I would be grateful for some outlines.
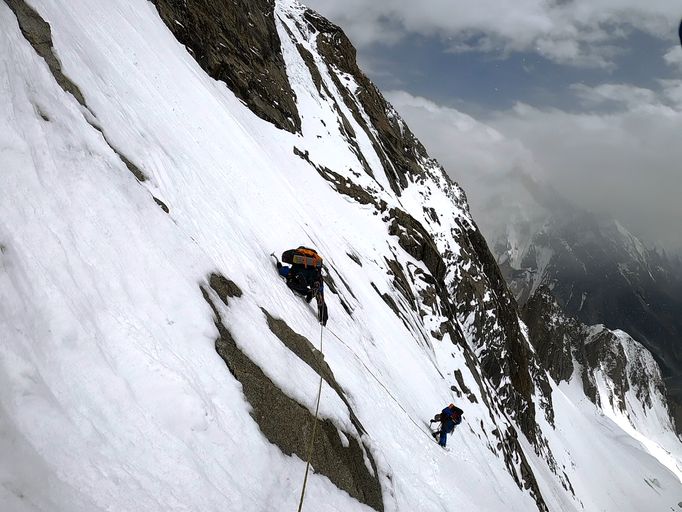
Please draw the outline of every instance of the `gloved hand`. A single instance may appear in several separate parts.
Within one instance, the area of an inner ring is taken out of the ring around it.
[[[318,302],[318,320],[321,324],[322,326],[326,326],[326,325],[328,318],[328,310],[326,304],[323,302]]]

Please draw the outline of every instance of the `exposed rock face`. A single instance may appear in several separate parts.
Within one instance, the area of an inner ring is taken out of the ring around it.
[[[38,55],[44,59],[56,81],[63,90],[73,96],[89,115],[86,119],[91,126],[100,132],[104,139],[138,181],[143,182],[148,179],[143,171],[120,151],[111,144],[103,130],[96,122],[96,118],[89,108],[83,95],[77,85],[67,76],[63,73],[61,64],[54,50],[50,25],[29,5],[23,0],[5,0],[5,2],[12,10],[17,18],[18,23],[23,35],[32,46]],[[41,114],[44,120],[50,121],[45,115]]]
[[[307,152],[303,152],[294,146],[294,153],[315,168],[322,177],[334,185],[337,192],[350,197],[361,204],[371,204],[380,211],[386,210],[386,203],[378,199],[368,191],[347,178],[333,171],[326,167],[318,165],[311,161]]]
[[[646,408],[652,408],[652,394],[657,393],[664,404],[666,391],[659,369],[646,349],[622,331],[613,331],[601,325],[588,326],[565,314],[547,287],[541,286],[520,311],[529,329],[530,339],[544,365],[557,382],[570,380],[578,369],[572,361],[579,363],[579,374],[585,394],[598,406],[608,405],[628,416],[626,396],[629,390],[633,390],[639,402]],[[596,384],[598,378],[608,383],[606,395],[600,393]]]
[[[325,379],[348,405],[357,433],[342,432],[332,421],[320,419],[312,451],[311,464],[315,471],[327,476],[333,483],[361,502],[380,512],[384,509],[381,487],[372,455],[359,438],[364,431],[333,375],[321,356],[307,339],[291,330],[283,321],[275,319],[266,313],[268,323],[274,332],[287,346]],[[202,287],[202,295],[213,310],[219,335],[216,341],[216,350],[223,359],[232,375],[242,384],[245,397],[253,409],[252,416],[265,436],[286,454],[294,454],[306,461],[315,418],[309,410],[282,392],[238,346],[221,319],[220,312],[207,287]],[[228,306],[230,297],[241,297],[241,290],[231,281],[217,274],[212,274],[209,280],[211,290]],[[339,432],[348,440],[348,446],[343,445]]]
[[[391,209],[388,215],[392,218],[389,230],[389,234],[397,236],[400,244],[406,251],[416,259],[423,262],[437,281],[440,282],[445,278],[445,265],[439,253],[435,243],[429,234],[419,222],[404,211],[397,209]]]
[[[477,329],[481,346],[491,343],[486,350],[480,351],[481,362],[487,375],[498,385],[504,376],[510,376],[512,387],[506,392],[513,394],[516,404],[514,408],[520,415],[520,422],[524,432],[532,440],[535,436],[535,410],[530,398],[535,389],[530,370],[536,371],[538,378],[542,373],[536,370],[537,364],[533,359],[528,349],[527,341],[522,335],[516,310],[516,302],[508,290],[505,282],[481,233],[477,230],[467,230],[468,238],[466,248],[471,251],[470,260],[482,262],[478,273],[464,274],[457,290],[462,300],[475,296],[482,306],[477,321],[482,325]],[[494,311],[494,315],[488,315],[487,311]]]
[[[13,11],[17,17],[21,31],[24,36],[31,44],[36,51],[46,62],[57,82],[65,91],[71,93],[81,105],[85,105],[85,101],[81,92],[77,86],[62,72],[61,64],[54,52],[50,25],[40,17],[40,15],[23,0],[5,0],[5,2]]]
[[[323,354],[313,346],[308,339],[292,330],[282,319],[277,319],[271,316],[268,312],[264,310],[270,330],[293,352],[320,375],[339,396],[349,409],[353,424],[357,430],[357,435],[361,435],[366,431],[357,417],[342,388],[337,382],[331,369],[324,360]]]
[[[505,271],[505,276],[520,303],[526,302],[541,285],[548,285],[560,306],[571,316],[586,324],[602,324],[611,329],[621,329],[627,332],[652,352],[662,370],[678,425],[682,424],[678,405],[682,400],[682,353],[679,342],[682,335],[682,268],[664,255],[649,249],[639,240],[614,220],[595,216],[564,205],[561,215],[552,216],[537,232],[531,232],[528,247],[516,256],[510,256],[516,249],[500,238],[495,245],[495,252]]]
[[[190,2],[183,0],[153,0],[161,17],[180,43],[185,45],[201,67],[213,78],[222,81],[259,116],[280,128],[293,132],[300,130],[300,123],[295,96],[289,84],[281,53],[279,37],[275,28],[274,2],[270,0],[194,0]]]
[[[243,294],[240,288],[232,281],[217,273],[212,273],[209,278],[209,285],[218,295],[225,304],[227,304],[229,298],[239,298]]]
[[[335,25],[311,10],[307,10],[304,15],[305,20],[317,33],[317,49],[329,66],[338,70],[339,74],[332,74],[332,78],[343,95],[344,102],[350,109],[355,119],[367,134],[382,162],[383,166],[394,192],[399,195],[408,184],[407,176],[423,174],[419,161],[429,159],[425,149],[408,128],[402,122],[393,108],[374,85],[357,66],[355,49],[341,28]],[[345,73],[354,77],[359,86],[356,94],[350,93],[341,82],[340,75]],[[369,124],[361,112],[365,112],[370,120]],[[351,131],[350,138],[354,138]]]
[[[541,363],[549,372],[555,382],[568,381],[574,372],[573,356],[573,348],[578,346],[585,333],[582,325],[572,319],[566,318],[563,312],[552,296],[548,288],[542,286],[526,303],[521,310],[522,316],[530,332],[530,339]]]

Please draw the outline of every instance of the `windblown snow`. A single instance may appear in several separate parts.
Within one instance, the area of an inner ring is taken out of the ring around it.
[[[261,433],[240,385],[215,350],[214,313],[199,289],[214,271],[234,281],[244,293],[218,309],[240,349],[287,395],[314,413],[318,375],[269,330],[264,310],[317,344],[321,334],[312,308],[292,295],[273,269],[269,254],[302,244],[316,247],[330,266],[339,293],[327,293],[331,318],[323,342],[324,356],[366,431],[361,438],[375,460],[386,511],[524,511],[536,509],[534,498],[516,483],[484,434],[497,425],[458,346],[429,334],[440,319],[416,317],[408,329],[373,288],[400,299],[387,272],[387,257],[424,268],[401,248],[375,210],[341,195],[292,149],[308,150],[311,161],[331,168],[423,221],[425,199],[439,213],[445,234],[456,219],[472,225],[468,210],[431,183],[411,184],[400,198],[391,191],[380,160],[361,127],[354,124],[358,144],[374,175],[365,174],[355,152],[343,140],[332,98],[320,95],[295,45],[304,45],[313,55],[329,94],[341,96],[326,64],[295,22],[302,8],[292,0],[277,0],[276,15],[287,70],[302,120],[302,134],[285,133],[254,115],[225,85],[208,77],[162,22],[153,4],[143,0],[30,0],[30,4],[51,25],[54,47],[64,72],[83,92],[89,111],[58,85],[45,63],[23,36],[12,10],[0,1],[0,500],[2,511],[225,511],[296,510],[306,461],[284,453]],[[648,418],[666,416],[665,404],[640,405],[633,422],[586,400],[579,381],[553,388],[555,425],[541,425],[560,469],[553,472],[525,439],[521,440],[550,510],[676,510],[682,498],[680,440]],[[304,509],[319,511],[371,510],[318,473],[310,474]],[[426,421],[452,400],[465,409],[465,420],[442,450],[430,437]],[[319,413],[345,432],[355,432],[348,407],[325,382]],[[456,397],[450,389],[456,368],[477,401]],[[148,181],[137,182],[113,147],[145,172]],[[566,488],[556,474],[567,476],[573,487]],[[352,317],[343,310],[341,298],[352,308]],[[348,91],[358,87],[346,76]],[[165,214],[154,197],[170,208]]]

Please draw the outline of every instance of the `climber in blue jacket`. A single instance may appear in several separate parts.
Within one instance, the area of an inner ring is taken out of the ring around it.
[[[435,416],[431,423],[435,421],[441,421],[440,430],[433,433],[434,438],[438,438],[439,445],[445,448],[447,440],[447,434],[451,434],[456,426],[461,423],[463,411],[452,403],[442,410],[440,414]]]

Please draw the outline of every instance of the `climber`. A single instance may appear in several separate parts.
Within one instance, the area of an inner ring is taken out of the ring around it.
[[[433,420],[429,423],[440,422],[440,430],[432,433],[433,437],[437,439],[440,446],[445,447],[447,439],[447,434],[451,434],[456,426],[461,423],[462,419],[463,410],[451,403],[442,410],[440,414],[435,415]]]
[[[318,309],[318,319],[322,325],[326,325],[328,317],[328,312],[324,297],[324,284],[322,274],[322,259],[315,250],[301,246],[296,249],[287,250],[282,255],[282,261],[291,265],[283,265],[278,259],[276,263],[279,274],[286,279],[287,286],[296,293],[304,297],[309,304],[315,296]]]

